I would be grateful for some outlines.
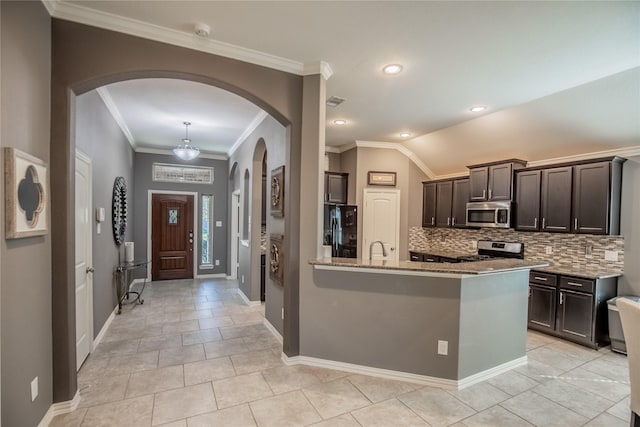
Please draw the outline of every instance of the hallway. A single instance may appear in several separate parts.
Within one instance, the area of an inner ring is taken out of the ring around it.
[[[606,349],[595,351],[536,333],[529,332],[528,351],[529,364],[460,391],[446,390],[308,366],[287,366],[280,360],[281,346],[263,323],[264,306],[247,306],[238,294],[236,281],[220,279],[151,282],[144,291],[144,305],[126,305],[121,316],[116,316],[103,340],[90,356],[79,372],[80,407],[72,413],[56,417],[50,426],[151,426],[162,425],[174,427],[213,426],[374,426],[548,426],[628,426],[629,394],[627,359]]]

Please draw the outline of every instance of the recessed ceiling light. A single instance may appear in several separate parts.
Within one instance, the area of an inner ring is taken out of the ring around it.
[[[390,64],[383,67],[383,73],[390,75],[394,75],[399,73],[403,70],[403,66],[399,64]]]
[[[346,120],[342,119],[337,119],[333,121],[334,124],[339,125],[344,125],[348,122]]]
[[[407,138],[411,136],[411,133],[407,132],[401,132],[400,135],[402,138]]]
[[[469,109],[470,111],[475,113],[484,111],[488,108],[486,106],[478,105],[479,106],[474,106]]]

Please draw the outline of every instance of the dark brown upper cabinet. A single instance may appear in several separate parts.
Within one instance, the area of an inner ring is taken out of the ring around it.
[[[423,202],[422,225],[424,227],[435,227],[436,211],[436,183],[432,182],[423,183]]]
[[[508,201],[513,199],[513,171],[521,168],[527,165],[525,161],[517,159],[513,159],[494,163],[468,166],[470,170],[470,195],[469,197],[470,201]]]
[[[348,197],[348,173],[334,172],[325,172],[325,203],[342,204],[347,204]]]
[[[516,172],[515,177],[516,182],[515,187],[515,216],[514,225],[515,229],[522,231],[538,231],[540,228],[540,208],[541,186],[541,170],[534,170],[532,171],[520,171]]]
[[[538,231],[592,234],[619,234],[619,226],[622,167],[624,159],[617,157],[564,164],[563,165],[535,170],[520,170],[515,173],[515,229],[523,231]]]
[[[442,181],[436,183],[436,227],[447,227],[451,226],[451,214],[453,190],[453,185],[452,181]]]
[[[466,205],[469,200],[469,178],[465,178],[423,183],[423,208],[422,227],[466,227]]]
[[[571,215],[572,173],[572,166],[546,169],[542,170],[541,183],[542,187],[541,192],[541,231],[564,232],[571,232]]]
[[[617,157],[609,161],[605,161],[576,165],[573,171],[573,220],[572,229],[575,233],[594,234],[619,234],[619,226],[622,170],[623,159]]]
[[[469,201],[469,193],[470,179],[466,178],[466,179],[453,180],[452,210],[451,214],[452,218],[451,223],[452,227],[466,227],[466,205]]]

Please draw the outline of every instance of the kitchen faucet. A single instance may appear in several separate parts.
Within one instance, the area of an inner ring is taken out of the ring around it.
[[[381,245],[382,249],[382,253],[385,258],[387,256],[387,252],[386,250],[383,242],[379,240],[377,240],[372,242],[371,243],[369,249],[369,260],[372,260],[373,250],[374,244],[378,243]]]

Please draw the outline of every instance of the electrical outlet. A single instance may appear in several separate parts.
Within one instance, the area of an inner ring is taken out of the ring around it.
[[[216,221],[215,223],[216,227],[222,227],[222,221]]]
[[[605,249],[604,254],[605,261],[609,261],[616,262],[618,261],[618,251],[606,250]]]
[[[438,340],[438,354],[441,355],[448,355],[448,341],[442,340]]]
[[[474,240],[471,242],[472,248],[473,249],[477,249],[477,242],[478,241]]]
[[[284,319],[284,309],[282,306],[281,313],[281,317],[283,321]]]
[[[31,385],[31,401],[34,402],[38,395],[38,377],[36,376],[31,382],[30,387]]]
[[[553,251],[552,246],[546,246],[545,249],[545,254],[549,255],[553,253]]]
[[[215,261],[215,265],[218,266],[220,265],[220,260],[216,259]]]

